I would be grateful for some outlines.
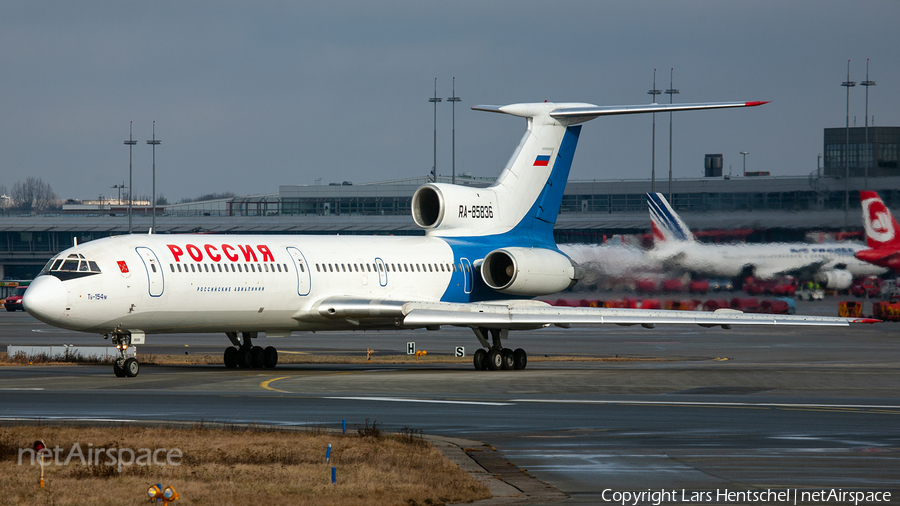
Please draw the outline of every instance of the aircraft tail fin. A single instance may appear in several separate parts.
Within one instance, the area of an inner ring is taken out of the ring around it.
[[[889,247],[900,248],[900,226],[890,211],[884,204],[876,192],[872,191],[860,191],[860,198],[862,206],[867,243],[870,248],[877,249]]]
[[[695,237],[687,226],[661,193],[648,193],[647,195],[653,233],[655,242],[660,243],[690,242],[695,241]]]
[[[475,188],[439,183],[428,183],[417,190],[412,199],[412,213],[415,223],[426,230],[426,234],[444,237],[465,237],[499,235],[511,233],[523,239],[522,243],[550,247],[554,246],[553,234],[582,124],[601,116],[758,106],[767,102],[733,102],[678,104],[656,104],[617,106],[600,106],[584,103],[543,103],[516,103],[504,106],[486,105],[471,107],[476,110],[505,114],[525,118],[527,122],[527,130],[495,183],[487,188]]]

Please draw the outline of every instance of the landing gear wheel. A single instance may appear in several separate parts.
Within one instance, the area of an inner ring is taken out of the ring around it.
[[[238,358],[237,363],[240,368],[252,368],[251,350],[248,348],[239,348],[237,358]]]
[[[487,355],[487,359],[488,369],[494,371],[501,370],[503,365],[503,358],[501,352],[498,350],[490,350]]]
[[[224,352],[224,363],[225,367],[230,369],[238,367],[239,350],[234,347],[227,347]]]
[[[527,354],[524,349],[518,348],[513,352],[514,364],[514,370],[525,370],[527,363]]]
[[[136,377],[139,372],[139,364],[136,358],[132,357],[125,360],[123,367],[126,377]]]
[[[114,373],[116,377],[125,377],[126,373],[124,369],[120,363],[120,359],[115,361],[114,360],[113,367]]]
[[[514,355],[512,350],[504,347],[501,351],[502,363],[502,370],[514,370]]]
[[[278,359],[278,353],[276,348],[270,346],[263,349],[263,366],[266,368],[273,368],[277,365]]]
[[[258,346],[253,346],[250,351],[251,357],[251,362],[252,368],[262,368],[264,364],[264,351],[262,347]]]
[[[474,366],[476,370],[481,371],[485,370],[487,367],[487,352],[483,349],[479,348],[479,349],[475,351],[473,358]]]

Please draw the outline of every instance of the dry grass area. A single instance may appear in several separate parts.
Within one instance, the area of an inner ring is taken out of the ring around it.
[[[103,505],[142,504],[147,502],[146,489],[154,483],[175,487],[181,498],[174,504],[195,505],[425,505],[475,501],[491,496],[486,488],[443,456],[437,449],[419,437],[414,430],[388,436],[370,427],[352,435],[329,434],[322,430],[294,431],[242,427],[214,428],[200,425],[189,428],[153,427],[113,427],[95,428],[40,425],[32,426],[0,427],[0,504]],[[50,465],[45,468],[46,486],[38,488],[40,469],[26,455],[23,465],[18,465],[19,448],[30,448],[36,439],[42,439],[49,448],[60,447],[63,462],[75,443],[79,444],[87,458],[88,448],[177,449],[182,451],[181,465],[125,465],[121,472],[104,457],[99,465],[83,465],[76,457],[67,465]],[[331,464],[324,463],[328,443],[332,444]],[[330,483],[332,465],[337,468],[337,484]]]

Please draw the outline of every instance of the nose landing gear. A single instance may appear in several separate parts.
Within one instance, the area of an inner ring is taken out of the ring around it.
[[[508,329],[487,329],[477,328],[473,331],[485,349],[479,349],[474,353],[473,362],[476,370],[523,370],[527,365],[527,353],[521,348],[514,350],[502,347],[501,338],[506,338],[508,334]],[[486,336],[489,332],[493,343],[488,343]]]
[[[236,332],[225,333],[234,345],[225,349],[223,359],[226,368],[273,368],[277,365],[278,359],[278,354],[277,349],[271,346],[264,348],[252,345],[252,339],[259,335],[255,332],[243,332],[241,335],[243,342],[238,339]]]
[[[104,335],[104,339],[110,338],[112,343],[116,346],[119,355],[113,364],[113,370],[116,377],[137,377],[140,367],[136,357],[136,344],[143,344],[144,340],[144,336],[142,332],[134,335],[117,327],[111,334]],[[129,348],[133,348],[135,356],[127,357],[127,351]]]

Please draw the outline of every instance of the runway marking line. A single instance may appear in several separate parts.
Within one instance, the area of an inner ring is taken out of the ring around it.
[[[387,402],[431,403],[436,404],[471,405],[500,406],[504,406],[515,405],[511,402],[472,401],[460,401],[448,400],[426,399],[404,398],[380,397],[355,397],[332,396],[328,397],[322,397],[326,399],[345,400],[376,401]]]
[[[0,388],[0,391],[40,391],[44,390],[44,388]]]
[[[281,376],[283,377],[274,378],[264,381],[260,383],[260,387],[272,391],[282,393],[292,393],[290,392],[273,388],[269,385],[273,382],[291,377],[292,376]]]
[[[687,401],[683,402],[671,401],[637,401],[621,400],[617,401],[605,400],[566,400],[544,399],[513,399],[509,402],[536,403],[557,403],[612,405],[661,406],[703,407],[758,409],[779,409],[801,411],[812,411],[846,413],[876,413],[900,415],[900,406],[882,405],[849,405],[770,403],[715,402],[697,401]]]

